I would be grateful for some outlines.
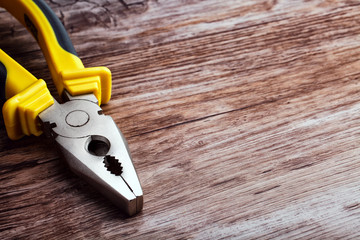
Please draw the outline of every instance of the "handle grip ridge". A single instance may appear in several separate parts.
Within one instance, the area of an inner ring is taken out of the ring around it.
[[[9,138],[15,140],[20,138],[25,135],[30,135],[32,134],[37,136],[42,133],[37,115],[52,105],[53,105],[54,101],[44,81],[36,78],[8,55],[0,49],[0,93],[3,100],[8,99],[5,103],[2,110],[6,129]]]

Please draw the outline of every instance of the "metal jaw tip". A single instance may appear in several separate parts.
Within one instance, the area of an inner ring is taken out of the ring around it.
[[[87,97],[77,98],[76,97],[62,104],[56,103],[39,115],[43,125],[44,131],[47,136],[53,138],[59,147],[71,169],[77,174],[85,179],[116,205],[130,216],[131,216],[141,211],[143,206],[143,194],[142,189],[130,156],[126,141],[112,118],[103,114],[101,109],[95,101],[90,101]]]

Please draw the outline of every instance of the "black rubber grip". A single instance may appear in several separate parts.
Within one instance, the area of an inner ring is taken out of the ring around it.
[[[52,27],[55,33],[58,42],[61,47],[68,52],[78,56],[70,39],[67,32],[59,18],[56,15],[48,5],[42,0],[33,0],[36,5],[40,8],[48,20]]]
[[[0,61],[0,99],[1,101],[5,101],[6,99],[5,90],[6,90],[5,88],[7,76],[7,70],[4,64]]]

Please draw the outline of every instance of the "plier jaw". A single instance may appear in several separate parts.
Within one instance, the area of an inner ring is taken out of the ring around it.
[[[70,100],[64,103],[60,104],[56,102],[46,110],[39,114],[46,135],[53,139],[62,153],[69,167],[78,175],[85,179],[111,200],[117,206],[129,215],[133,215],[141,211],[143,206],[143,194],[139,180],[133,164],[126,140],[111,117],[104,114],[92,94],[78,97],[72,97],[68,94]]]

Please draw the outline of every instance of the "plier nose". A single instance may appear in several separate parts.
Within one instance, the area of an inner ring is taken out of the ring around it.
[[[38,115],[44,127],[45,134],[53,139],[57,144],[70,168],[76,173],[88,181],[120,208],[124,210],[128,215],[133,215],[141,211],[143,204],[143,193],[134,167],[133,166],[126,140],[111,117],[103,114],[102,109],[98,106],[96,98],[91,95],[84,95],[80,97],[73,97],[68,94],[69,100],[62,104],[56,103]]]
[[[59,103],[52,97],[43,80],[37,79],[1,50],[0,51],[0,97],[7,99],[3,107],[3,115],[8,134],[11,139],[17,139],[25,135],[39,135],[43,132],[56,143],[70,168],[77,174],[85,179],[113,202],[117,206],[131,216],[141,211],[143,206],[143,194],[140,183],[135,170],[126,141],[116,124],[110,116],[104,115],[99,105],[109,101],[111,93],[111,73],[106,67],[85,68],[78,57],[66,32],[60,21],[43,0],[0,0],[0,6],[6,9],[31,31],[43,51],[51,72],[54,83],[64,103]]]

